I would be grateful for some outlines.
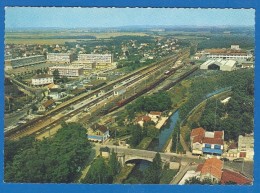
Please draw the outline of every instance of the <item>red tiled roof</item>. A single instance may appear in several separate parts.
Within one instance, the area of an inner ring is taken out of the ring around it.
[[[238,144],[234,142],[235,143],[230,144],[228,148],[229,149],[237,149],[238,148]]]
[[[152,121],[150,120],[152,119],[148,116],[143,116],[142,118],[144,122]]]
[[[202,140],[204,136],[200,135],[198,135],[194,137],[192,142],[195,143],[197,142],[202,143]]]
[[[201,172],[201,170],[204,164],[199,164],[196,169],[196,172]]]
[[[222,138],[224,134],[224,131],[214,131],[214,138]]]
[[[223,145],[223,139],[217,138],[210,138],[206,137],[204,138],[203,138],[202,142],[208,144],[214,144]]]
[[[205,130],[204,129],[200,127],[201,128],[198,128],[192,129],[191,133],[191,137],[194,137],[199,135],[204,137],[205,133]]]
[[[236,184],[240,184],[240,185],[244,184],[248,184],[252,183],[252,180],[247,178],[241,174],[236,172],[225,169],[221,170],[223,171],[221,179],[221,183],[224,184],[228,182],[235,182]]]
[[[201,169],[201,175],[206,175],[208,173],[215,177],[219,179],[221,179],[222,174],[223,162],[220,160],[216,158],[210,158],[206,160],[203,165]]]
[[[155,115],[161,116],[162,113],[157,111],[152,111],[148,114]]]
[[[151,121],[151,118],[150,117],[145,115],[146,116],[142,116],[137,118],[137,122],[142,121],[146,122]]]

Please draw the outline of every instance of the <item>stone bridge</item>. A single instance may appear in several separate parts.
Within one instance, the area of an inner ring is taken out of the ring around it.
[[[114,150],[117,154],[118,159],[123,165],[130,162],[134,160],[144,160],[152,162],[152,161],[155,156],[157,152],[153,151],[143,150],[138,149],[134,149],[123,147],[111,145],[105,145],[101,147],[107,147],[111,149],[109,150]],[[159,152],[163,163],[178,162],[180,161],[179,156],[178,154],[172,153],[165,153]]]

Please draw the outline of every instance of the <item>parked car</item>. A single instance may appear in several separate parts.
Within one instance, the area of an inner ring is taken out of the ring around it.
[[[243,162],[244,160],[244,158],[237,158],[232,161],[234,162]]]
[[[225,162],[230,161],[228,160],[230,159],[223,157],[219,159],[223,161]]]

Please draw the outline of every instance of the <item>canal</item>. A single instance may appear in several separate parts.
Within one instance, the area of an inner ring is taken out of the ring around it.
[[[169,118],[166,125],[160,130],[160,133],[158,138],[153,140],[150,145],[149,144],[148,150],[160,152],[162,151],[165,145],[172,134],[172,133],[179,118],[179,112],[178,110],[174,112]],[[133,161],[129,164],[135,164],[135,166],[132,171],[124,182],[124,183],[128,183],[128,179],[132,178],[136,178],[141,184],[142,172],[144,172],[147,167],[151,164],[151,162],[144,160],[131,160]]]

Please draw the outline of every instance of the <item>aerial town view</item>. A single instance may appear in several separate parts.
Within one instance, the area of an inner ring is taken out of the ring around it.
[[[4,86],[5,90],[4,127],[4,182],[9,183],[67,183],[90,184],[158,184],[181,185],[201,184],[220,185],[252,185],[254,180],[254,102],[255,30],[254,9],[188,9],[166,8],[103,8],[7,7],[5,18],[5,39]]]

